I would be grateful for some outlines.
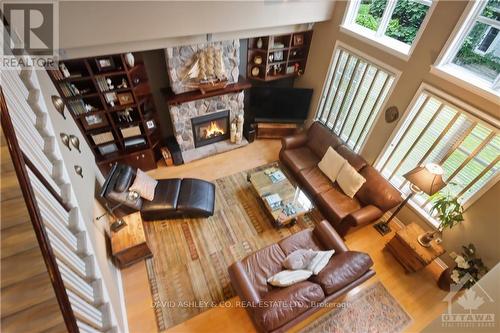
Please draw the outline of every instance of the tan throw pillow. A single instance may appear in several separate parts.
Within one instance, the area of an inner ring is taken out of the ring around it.
[[[148,175],[141,170],[137,168],[136,177],[131,187],[130,185],[129,191],[134,191],[138,193],[143,198],[150,201],[154,200],[155,191],[158,181]]]
[[[307,280],[312,274],[312,272],[307,270],[284,270],[268,278],[267,282],[272,285],[278,287],[286,287],[294,284],[300,282]]]
[[[324,269],[324,268],[328,263],[330,259],[333,255],[335,251],[336,250],[331,250],[327,251],[315,251],[316,255],[307,268],[307,270],[311,271],[315,275],[319,274],[320,271]]]
[[[314,258],[316,256],[316,252],[311,249],[305,250],[307,249],[298,249],[288,255],[285,259],[282,264],[284,268],[291,270],[307,269],[306,268]]]
[[[355,170],[349,163],[345,163],[339,173],[337,177],[337,182],[340,187],[344,193],[348,196],[352,198],[366,181],[366,179]]]
[[[318,164],[319,169],[333,182],[335,182],[342,167],[347,161],[331,147],[329,147],[322,159]]]

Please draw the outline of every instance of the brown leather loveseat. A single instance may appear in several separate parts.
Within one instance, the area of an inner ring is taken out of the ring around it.
[[[349,250],[338,234],[327,221],[322,221],[313,229],[303,230],[276,243],[259,250],[240,261],[236,262],[229,267],[230,280],[252,320],[259,332],[283,332],[311,315],[325,304],[334,300],[373,276],[375,272],[370,267],[374,264],[368,254]],[[297,283],[288,287],[280,288],[267,284],[267,278],[283,270],[282,263],[286,256],[298,249],[329,250],[334,249],[335,253],[325,268],[317,275],[313,275],[309,280]]]
[[[343,143],[343,141],[322,124],[315,121],[307,131],[290,137],[282,138],[282,148],[280,152],[280,160],[291,172],[297,181],[312,198],[323,215],[333,226],[340,235],[344,236],[350,228],[357,227],[371,223],[377,220],[387,211],[401,203],[401,195],[396,189],[359,155],[355,153]],[[345,195],[336,183],[332,183],[319,169],[318,164],[330,146],[342,156],[367,180],[352,199]]]

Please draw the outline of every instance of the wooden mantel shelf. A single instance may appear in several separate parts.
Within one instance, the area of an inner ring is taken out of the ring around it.
[[[251,84],[247,81],[243,80],[239,80],[237,83],[229,84],[223,89],[213,91],[202,94],[199,90],[193,91],[188,92],[180,94],[175,95],[170,88],[164,89],[162,91],[164,94],[166,99],[167,105],[176,105],[187,102],[206,98],[237,92],[250,88]]]

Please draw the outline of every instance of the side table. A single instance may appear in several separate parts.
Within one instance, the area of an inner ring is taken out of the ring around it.
[[[415,272],[421,270],[438,257],[445,253],[445,249],[434,240],[431,243],[431,247],[424,247],[419,244],[417,239],[424,231],[417,223],[411,223],[395,233],[394,237],[386,244],[386,248],[406,270],[408,272]]]
[[[124,219],[127,225],[115,232],[112,232],[111,241],[112,254],[117,264],[121,268],[125,268],[139,261],[153,256],[151,251],[147,244],[144,229],[143,229],[141,216],[139,212],[125,216]]]

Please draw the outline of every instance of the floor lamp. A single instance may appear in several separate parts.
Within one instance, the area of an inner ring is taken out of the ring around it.
[[[390,232],[389,222],[392,220],[414,195],[424,192],[430,196],[434,194],[446,186],[446,184],[443,179],[443,170],[440,165],[433,163],[429,163],[424,166],[417,167],[402,176],[409,182],[409,185],[411,192],[397,208],[387,221],[382,221],[374,225],[374,227],[380,234],[384,235]]]

